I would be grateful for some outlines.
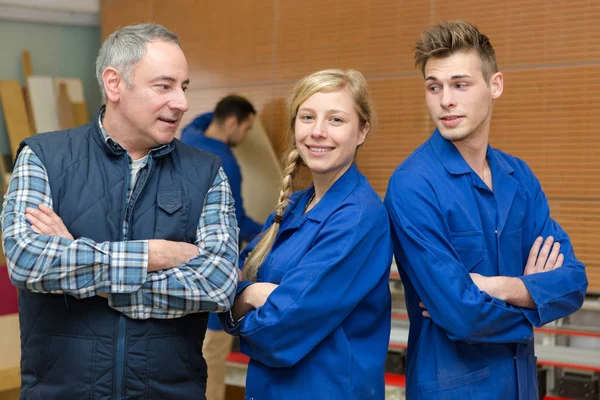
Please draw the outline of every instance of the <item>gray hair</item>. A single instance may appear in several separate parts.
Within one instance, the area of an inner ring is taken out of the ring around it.
[[[102,76],[104,70],[109,67],[113,67],[120,71],[127,86],[131,86],[131,72],[134,66],[143,58],[146,53],[148,43],[155,40],[175,43],[181,48],[178,36],[173,32],[161,25],[149,23],[127,26],[112,33],[103,43],[96,60],[96,77],[100,86],[100,90],[103,100],[106,100],[106,96]]]

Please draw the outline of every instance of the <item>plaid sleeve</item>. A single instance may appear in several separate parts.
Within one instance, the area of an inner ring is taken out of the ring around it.
[[[32,230],[31,225],[25,218],[25,212],[28,207],[37,208],[41,203],[51,208],[53,205],[47,173],[41,161],[30,148],[25,147],[17,159],[7,193],[5,197],[1,216],[3,244],[11,280],[15,286],[36,292],[49,293],[66,293],[78,298],[87,298],[102,292],[127,293],[137,291],[144,283],[147,275],[148,253],[148,241],[113,242],[97,243],[87,238],[79,238],[75,240],[38,234]]]
[[[233,197],[225,174],[221,168],[213,184],[206,195],[201,216],[198,223],[195,243],[200,249],[199,254],[187,264],[176,268],[149,273],[147,281],[138,292],[128,295],[110,295],[109,302],[112,307],[133,317],[142,319],[151,318],[178,318],[193,312],[210,311],[222,312],[228,311],[233,303],[237,284],[238,231]]]

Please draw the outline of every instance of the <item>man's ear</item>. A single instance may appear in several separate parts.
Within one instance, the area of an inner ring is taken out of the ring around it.
[[[496,99],[500,97],[503,92],[503,76],[501,72],[496,72],[490,79],[490,86],[492,94],[492,99]]]
[[[107,67],[102,74],[102,79],[107,100],[113,102],[118,102],[120,98],[121,91],[123,88],[125,83],[123,79],[122,75],[116,68],[112,67]],[[123,85],[120,84],[123,83]]]
[[[232,115],[227,117],[223,123],[225,130],[228,134],[236,130],[239,124],[239,123],[236,116]]]

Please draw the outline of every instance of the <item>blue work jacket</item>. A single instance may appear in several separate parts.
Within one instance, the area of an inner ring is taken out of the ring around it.
[[[390,334],[391,300],[388,282],[392,251],[388,217],[380,198],[354,164],[331,187],[313,209],[303,214],[306,205],[314,191],[312,187],[293,195],[271,252],[259,272],[257,281],[279,284],[263,306],[250,312],[235,326],[225,324],[227,331],[240,336],[241,351],[250,357],[246,383],[246,400],[302,399],[355,400],[384,399],[384,369]],[[241,255],[242,261],[257,243],[256,238]],[[252,283],[240,282],[242,290]],[[272,224],[272,215],[265,225],[265,229]]]
[[[533,328],[573,313],[582,305],[587,285],[584,265],[576,259],[568,235],[550,216],[549,206],[539,182],[525,162],[488,146],[487,155],[493,181],[493,192],[468,165],[454,145],[436,132],[398,167],[390,179],[385,202],[392,224],[394,251],[404,286],[410,325],[407,355],[407,399],[531,400],[537,398],[536,359],[534,355]],[[512,306],[479,290],[470,277],[471,272],[489,276],[520,277],[529,291],[538,309],[529,310]],[[552,271],[522,277],[530,249],[537,236],[553,236],[561,245],[561,251],[565,257],[563,267]],[[418,301],[423,302],[432,318],[424,318]]]

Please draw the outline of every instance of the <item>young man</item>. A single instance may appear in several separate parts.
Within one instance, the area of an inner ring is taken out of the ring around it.
[[[208,317],[207,311],[228,311],[236,291],[238,242],[233,199],[218,158],[174,140],[176,129],[188,106],[185,91],[189,83],[187,62],[176,35],[159,25],[145,24],[126,27],[110,35],[101,48],[97,60],[97,77],[106,103],[89,124],[71,130],[41,134],[24,140],[20,149],[2,212],[3,242],[12,281],[20,290],[22,399],[44,398],[61,399],[122,399],[126,398],[179,399],[205,399],[206,366],[200,351]]]
[[[228,178],[232,194],[235,200],[236,216],[240,230],[239,237],[240,241],[248,242],[261,231],[262,226],[247,215],[243,206],[242,191],[242,177],[239,165],[231,149],[246,140],[248,133],[253,126],[256,115],[256,111],[253,106],[246,98],[236,95],[229,95],[219,101],[212,112],[205,113],[197,117],[183,129],[181,137],[182,142],[191,146],[207,151],[216,155],[221,159],[223,169]]]
[[[242,192],[242,177],[239,165],[231,149],[245,140],[254,122],[256,111],[251,103],[242,96],[234,95],[229,95],[220,100],[215,107],[214,111],[197,116],[182,132],[181,141],[189,145],[209,152],[218,156],[222,162],[222,167],[228,178],[235,204],[235,213],[239,228],[239,242],[248,242],[261,231],[262,226],[250,218],[246,213],[243,205]],[[212,400],[224,400],[226,391],[225,379],[226,371],[226,359],[231,350],[233,337],[222,330],[219,319],[216,314],[210,314],[207,331],[203,347],[203,354],[206,360],[209,371],[207,385],[207,399]]]
[[[392,222],[395,255],[404,285],[410,321],[407,368],[407,399],[516,399],[529,400],[537,398],[536,360],[534,356],[533,328],[574,313],[582,304],[587,286],[584,265],[576,259],[568,236],[550,216],[548,203],[539,182],[525,162],[489,146],[490,124],[494,102],[503,92],[503,76],[497,69],[494,51],[488,38],[466,21],[441,22],[424,31],[415,51],[415,63],[423,71],[427,107],[437,128],[431,137],[399,166],[390,179],[385,201]]]

